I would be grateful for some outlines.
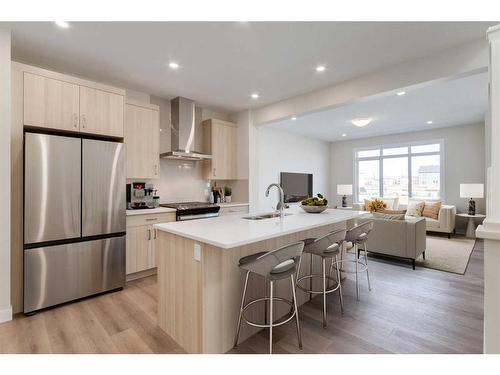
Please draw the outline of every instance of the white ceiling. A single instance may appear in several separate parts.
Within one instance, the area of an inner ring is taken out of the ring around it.
[[[74,22],[69,29],[60,29],[51,22],[0,23],[13,29],[13,57],[18,60],[114,84],[168,98],[179,95],[191,98],[202,104],[231,111],[257,107],[323,87],[400,62],[417,58],[485,36],[485,30],[493,23],[453,22],[390,23],[386,22],[264,22],[256,23],[234,22],[149,22]],[[178,62],[182,67],[177,71],[168,70],[168,61]],[[326,64],[327,70],[319,75],[313,70],[319,64]],[[260,94],[259,100],[252,100],[248,97],[253,91]]]
[[[488,105],[488,73],[481,73],[453,80],[441,81],[417,88],[405,89],[406,94],[402,97],[393,92],[319,112],[298,116],[295,121],[288,119],[268,125],[275,128],[314,138],[329,141],[347,140],[352,139],[438,128],[483,122]],[[372,122],[364,128],[355,127],[350,121],[356,118],[373,118]],[[344,132],[347,137],[341,137]],[[432,125],[426,122],[433,121]]]

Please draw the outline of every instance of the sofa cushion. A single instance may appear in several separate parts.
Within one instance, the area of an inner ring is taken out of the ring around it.
[[[385,209],[387,210],[380,211],[380,213],[387,214],[406,214],[407,210],[405,209],[397,210],[389,209]]]
[[[372,214],[374,218],[378,218],[388,220],[405,220],[405,215],[404,213],[400,214],[389,214],[380,212],[376,212]]]
[[[439,213],[440,208],[441,210],[441,205],[442,205],[441,201],[432,202],[426,201],[424,207],[422,214],[422,216],[426,217],[427,218],[438,219]]]
[[[422,212],[426,203],[423,201],[412,201],[410,200],[408,204],[406,215],[409,216],[418,217],[422,216]]]
[[[428,229],[439,228],[440,226],[440,222],[436,219],[431,218],[427,217],[425,217],[426,222],[426,226]]]

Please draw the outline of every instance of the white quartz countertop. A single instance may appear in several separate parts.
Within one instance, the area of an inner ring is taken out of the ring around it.
[[[176,212],[176,210],[172,208],[160,207],[156,207],[158,208],[148,209],[134,209],[126,210],[126,215],[128,216],[141,215],[150,214],[169,213]]]
[[[255,214],[219,216],[221,217],[187,221],[157,224],[153,226],[159,230],[174,234],[218,247],[228,249],[264,240],[310,229],[325,225],[332,224],[369,214],[364,211],[359,211],[328,209],[322,213],[316,214],[305,213],[300,207],[293,207],[285,211],[290,214],[281,222],[280,218],[275,218],[259,220],[247,220],[242,217]]]
[[[247,206],[250,204],[247,202],[233,202],[229,203],[217,203],[221,208],[230,207],[234,207]]]

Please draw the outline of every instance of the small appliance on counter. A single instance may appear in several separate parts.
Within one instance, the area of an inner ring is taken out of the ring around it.
[[[131,184],[127,184],[126,188],[127,194],[127,209],[151,209],[155,208],[155,201],[153,193],[155,191],[152,184],[148,184],[144,182],[134,182]],[[159,196],[157,200],[159,203]]]

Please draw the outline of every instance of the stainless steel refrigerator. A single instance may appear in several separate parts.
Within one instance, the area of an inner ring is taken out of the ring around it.
[[[27,132],[25,136],[24,161],[24,312],[28,313],[44,308],[95,294],[123,287],[125,283],[125,262],[126,192],[125,149],[123,143]]]

